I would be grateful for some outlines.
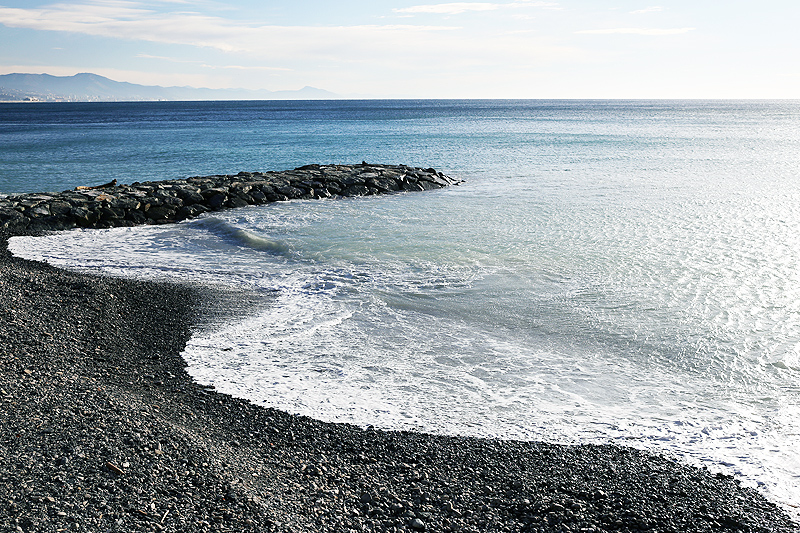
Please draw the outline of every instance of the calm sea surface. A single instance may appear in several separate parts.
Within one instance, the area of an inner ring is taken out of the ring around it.
[[[237,318],[199,327],[183,354],[195,379],[254,402],[326,420],[441,433],[566,442],[614,442],[663,452],[737,476],[788,507],[800,501],[800,102],[574,101],[340,101],[328,102],[109,103],[105,104],[0,104],[0,193],[51,191],[118,180],[125,182],[247,171],[283,170],[310,163],[394,163],[431,167],[467,181],[443,191],[329,201],[298,201],[228,211],[172,226],[67,232],[47,237],[13,239],[13,253],[67,267],[125,276],[171,278],[255,291],[257,303]]]

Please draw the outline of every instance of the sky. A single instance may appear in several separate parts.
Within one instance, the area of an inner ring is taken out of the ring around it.
[[[313,86],[348,97],[389,98],[800,98],[800,0],[661,1],[657,0],[499,0],[429,3],[425,0],[286,1],[260,0],[82,0],[76,1],[0,0],[0,74],[19,72],[66,76],[89,71],[116,80],[148,85],[290,90]]]

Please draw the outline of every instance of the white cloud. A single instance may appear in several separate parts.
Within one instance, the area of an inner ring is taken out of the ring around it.
[[[61,31],[102,37],[211,48],[223,51],[250,54],[261,57],[277,57],[289,55],[317,54],[330,55],[344,46],[369,43],[371,49],[384,49],[426,39],[421,36],[454,29],[449,26],[369,25],[325,27],[287,26],[256,26],[191,12],[158,13],[131,2],[106,2],[90,4],[56,4],[37,9],[0,8],[0,25],[44,31]]]
[[[665,29],[655,28],[619,28],[607,29],[585,30],[573,32],[577,34],[596,34],[600,35],[617,34],[627,34],[640,35],[659,36],[683,34],[687,33],[696,29],[691,27],[685,28],[669,28]]]
[[[424,5],[413,6],[406,8],[396,9],[392,10],[399,13],[424,13],[447,14],[458,14],[470,11],[486,11],[499,9],[502,5],[491,3],[444,3],[446,4]]]
[[[513,2],[507,5],[510,7],[535,7],[539,8],[561,10],[562,8],[559,3],[553,2],[532,1],[522,0],[524,1]]]
[[[170,57],[165,56],[161,56],[139,53],[141,54],[136,54],[136,58],[151,59],[176,63],[200,64],[202,61],[194,60],[187,60]]]
[[[399,13],[415,14],[419,13],[438,14],[444,14],[451,15],[464,13],[470,11],[489,11],[507,8],[532,7],[553,8],[559,7],[557,3],[550,2],[528,1],[518,1],[520,2],[502,3],[470,2],[463,2],[436,4],[422,5],[393,9],[394,12]]]
[[[204,68],[213,69],[251,70],[254,71],[290,71],[293,69],[255,65],[257,66],[231,65],[211,65],[199,60],[189,60],[172,57],[154,55],[141,53],[134,56],[138,58],[149,59],[173,63],[188,64],[194,64]]]
[[[170,43],[191,44],[214,47],[227,51],[236,51],[241,49],[227,40],[234,30],[233,25],[220,25],[220,20],[194,13],[176,13],[160,14],[131,2],[106,2],[89,4],[57,4],[34,9],[0,8],[0,23],[6,26],[46,31],[60,31],[97,36]]]
[[[663,7],[659,6],[653,6],[642,9],[636,10],[629,12],[632,14],[642,14],[654,12],[659,12],[663,11]]]
[[[214,69],[225,69],[245,71],[268,71],[272,72],[276,71],[281,72],[290,72],[294,69],[274,67],[264,66],[253,66],[231,65],[210,65],[205,63],[201,65],[203,68]]]
[[[507,69],[517,72],[580,54],[576,50],[524,35],[506,35],[495,33],[492,39],[477,39],[474,33],[454,26],[412,25],[298,26],[257,25],[190,12],[159,12],[136,3],[90,4],[85,1],[79,4],[58,4],[28,9],[0,8],[0,24],[36,30],[69,32],[105,38],[207,48],[236,54],[228,55],[205,54],[194,69],[194,79],[186,76],[187,68],[174,73],[174,84],[197,84],[200,79],[204,86],[236,86],[274,87],[275,83],[301,86],[311,83],[339,92],[381,92],[385,94],[416,94],[423,85],[409,80],[446,73],[443,79],[454,79],[467,72]],[[153,53],[149,59],[165,61],[199,59],[176,50]],[[144,76],[123,77],[141,83]],[[93,66],[84,68],[100,73],[100,69]]]

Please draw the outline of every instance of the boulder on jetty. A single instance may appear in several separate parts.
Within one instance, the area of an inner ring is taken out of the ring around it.
[[[414,168],[403,165],[373,165],[364,162],[356,165],[306,165],[293,170],[262,172],[240,172],[235,175],[218,175],[159,181],[136,182],[129,185],[117,184],[117,179],[100,186],[82,187],[59,193],[31,193],[0,198],[0,228],[13,231],[30,230],[38,231],[71,229],[76,227],[99,228],[169,223],[196,217],[206,212],[293,199],[311,199],[375,195],[405,191],[422,191],[442,188],[461,182],[433,169]]]

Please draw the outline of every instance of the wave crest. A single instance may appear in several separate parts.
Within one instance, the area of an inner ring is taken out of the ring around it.
[[[196,220],[191,222],[200,228],[220,238],[232,243],[243,247],[266,252],[277,255],[286,255],[293,251],[291,247],[286,241],[274,240],[263,237],[218,218],[210,217]]]

